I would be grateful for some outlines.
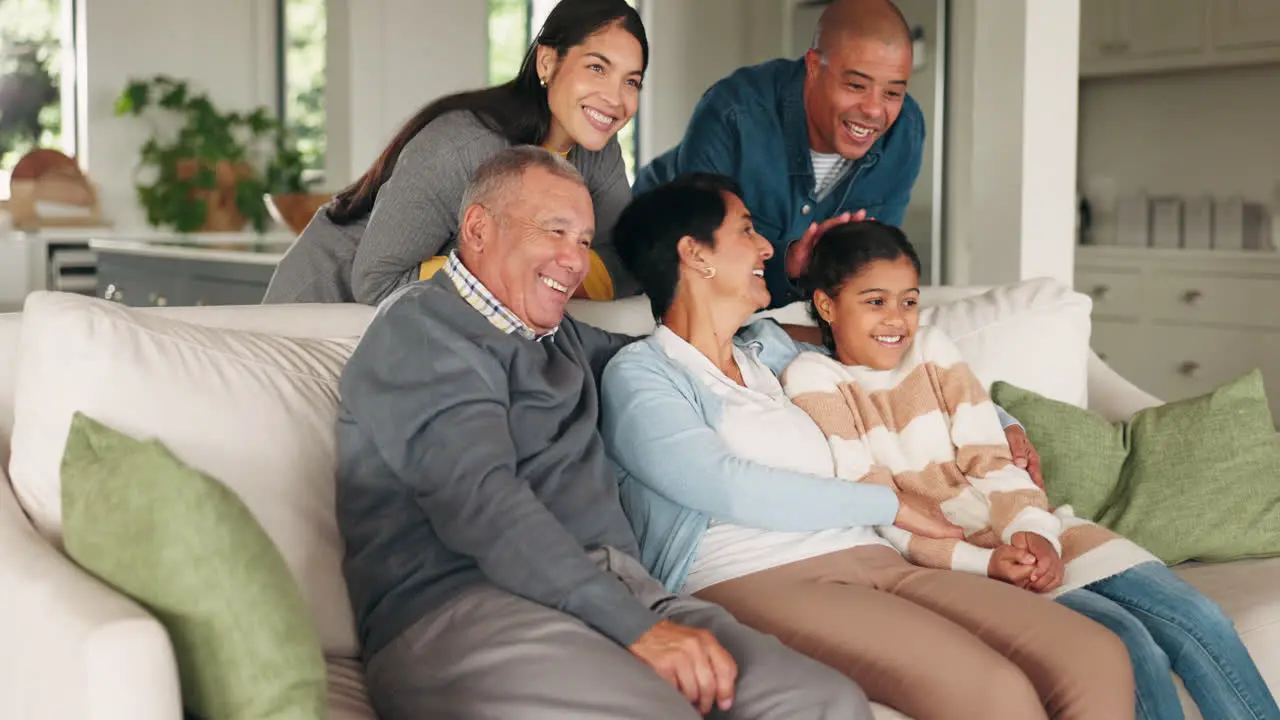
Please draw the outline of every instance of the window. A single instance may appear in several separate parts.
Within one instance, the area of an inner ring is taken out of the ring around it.
[[[559,0],[487,0],[489,17],[489,57],[488,78],[490,86],[508,81],[517,74],[527,48],[548,14]],[[634,116],[617,134],[620,143],[629,181],[634,181],[635,161],[638,151],[637,120]],[[630,5],[637,6],[636,0],[629,0]]]
[[[515,77],[523,61],[523,57],[529,42],[529,16],[530,6],[528,0],[488,0],[488,35],[489,39],[488,76],[489,85],[498,85]]]
[[[68,0],[0,0],[0,169],[5,175],[0,192],[8,193],[7,173],[25,153],[37,147],[58,148],[69,155],[75,156],[74,97],[74,55],[72,2]]]
[[[325,0],[278,0],[279,64],[279,106],[283,123],[302,155],[306,179],[322,179],[325,166],[326,137],[325,124],[326,14]]]

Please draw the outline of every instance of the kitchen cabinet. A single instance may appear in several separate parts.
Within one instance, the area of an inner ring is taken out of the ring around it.
[[[1280,48],[1280,0],[1216,0],[1213,4],[1213,15],[1211,19],[1212,34],[1214,46],[1223,49]]]
[[[260,303],[274,271],[274,265],[221,259],[213,260],[189,257],[138,254],[129,252],[115,252],[97,247],[98,259],[97,272],[99,296],[125,305],[147,307],[211,305],[252,305]]]
[[[1081,0],[1080,75],[1084,78],[1280,62],[1280,0]]]
[[[1273,417],[1280,422],[1280,294],[1280,253],[1170,250],[1089,246],[1076,249],[1075,288],[1093,299],[1091,346],[1103,360],[1136,385],[1167,402],[1201,395],[1257,367],[1262,372]]]

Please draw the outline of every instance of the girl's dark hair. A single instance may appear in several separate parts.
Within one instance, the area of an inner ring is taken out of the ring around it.
[[[326,211],[330,220],[339,225],[346,225],[369,215],[379,190],[389,178],[404,147],[431,122],[444,114],[455,111],[470,111],[490,130],[501,135],[514,145],[541,144],[550,130],[552,117],[547,98],[547,90],[541,86],[536,64],[538,46],[552,47],[561,58],[596,32],[616,23],[640,43],[645,70],[650,56],[647,38],[640,16],[625,0],[562,0],[551,11],[536,39],[530,44],[516,78],[501,85],[449,95],[429,103],[406,122],[366,173],[336,196]]]
[[[734,180],[726,176],[707,173],[685,174],[634,197],[620,215],[613,231],[612,238],[623,265],[637,281],[649,299],[655,320],[661,320],[673,302],[679,278],[680,261],[678,244],[683,237],[688,236],[705,246],[714,248],[714,233],[724,222],[727,211],[724,194],[728,192],[742,199],[742,190]]]
[[[909,258],[917,273],[921,272],[921,263],[916,251],[899,228],[876,221],[869,221],[837,225],[821,236],[813,250],[804,282],[811,317],[815,320],[821,332],[823,341],[828,349],[835,353],[835,341],[830,325],[819,315],[814,298],[815,291],[821,290],[832,298],[836,297],[848,281],[874,260],[896,261],[903,257]]]

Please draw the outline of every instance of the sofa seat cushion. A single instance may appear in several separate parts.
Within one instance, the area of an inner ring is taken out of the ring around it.
[[[1242,560],[1219,564],[1185,563],[1174,567],[1174,572],[1216,602],[1233,621],[1264,679],[1274,692],[1280,695],[1280,557],[1274,558]]]
[[[220,480],[239,496],[280,551],[300,587],[325,654],[355,657],[358,651],[352,612],[341,567],[342,545],[334,512],[336,452],[334,432],[340,374],[358,338],[304,339],[198,325],[83,296],[38,292],[27,300],[22,327],[10,474],[14,491],[38,530],[60,547],[61,519],[59,465],[73,414],[78,410],[133,437],[156,439],[198,471]]]

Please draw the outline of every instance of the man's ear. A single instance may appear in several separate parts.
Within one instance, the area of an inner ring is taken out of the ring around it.
[[[822,56],[820,52],[812,48],[805,52],[804,56],[804,60],[806,71],[806,76],[811,79],[816,78],[820,72],[822,61]]]
[[[817,310],[819,315],[826,323],[831,324],[835,313],[834,299],[828,295],[825,291],[819,289],[814,291],[813,298],[814,305]]]
[[[492,220],[485,208],[478,204],[470,204],[463,215],[459,230],[458,245],[475,254],[483,253],[493,226]]]

